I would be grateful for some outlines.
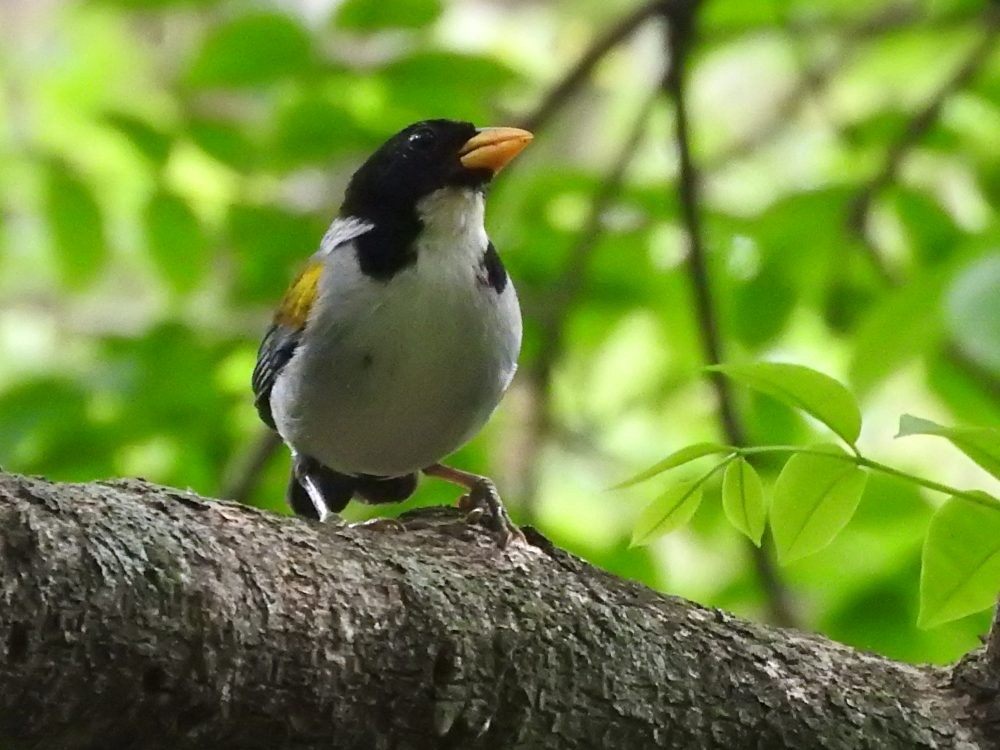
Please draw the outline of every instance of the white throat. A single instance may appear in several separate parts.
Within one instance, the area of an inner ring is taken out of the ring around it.
[[[481,191],[471,188],[448,187],[437,190],[417,202],[417,214],[423,225],[421,232],[421,249],[434,253],[441,252],[451,255],[474,255],[477,261],[485,250],[488,241],[484,225],[484,196]]]

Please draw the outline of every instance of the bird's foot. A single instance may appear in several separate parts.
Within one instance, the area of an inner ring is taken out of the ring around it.
[[[514,540],[525,542],[524,534],[511,520],[492,481],[484,477],[475,482],[468,493],[460,497],[457,503],[458,508],[467,512],[466,519],[467,523],[482,526],[491,532],[499,548],[504,549]]]

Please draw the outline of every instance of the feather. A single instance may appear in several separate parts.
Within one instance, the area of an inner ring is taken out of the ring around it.
[[[252,386],[255,398],[254,403],[262,420],[272,429],[276,429],[270,402],[271,393],[278,376],[297,350],[307,325],[312,309],[317,297],[327,255],[355,238],[371,229],[371,224],[349,217],[335,219],[323,238],[320,248],[312,257],[288,288],[260,345],[252,378]]]

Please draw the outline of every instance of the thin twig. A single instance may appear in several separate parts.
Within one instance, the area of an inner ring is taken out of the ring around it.
[[[814,64],[804,69],[797,84],[788,91],[777,104],[767,121],[737,139],[710,158],[704,166],[704,171],[709,172],[717,170],[735,161],[745,157],[773,140],[788,124],[810,100],[814,100],[822,94],[832,81],[834,76],[850,61],[851,56],[858,46],[855,39],[845,41],[844,46],[834,59]]]
[[[536,131],[545,127],[550,119],[585,82],[593,69],[608,53],[627,38],[647,20],[663,12],[665,4],[663,0],[654,0],[636,8],[631,14],[626,16],[595,40],[576,63],[545,96],[535,110],[521,120],[520,126],[532,131]]]
[[[953,95],[967,86],[989,58],[997,42],[1000,29],[1000,13],[995,10],[985,17],[986,30],[951,76],[945,81],[923,107],[909,121],[897,139],[889,147],[880,170],[865,184],[852,203],[848,215],[848,226],[857,235],[874,269],[887,284],[896,285],[900,281],[895,270],[889,266],[874,244],[868,239],[866,230],[869,217],[875,200],[882,191],[896,180],[901,165],[910,152],[937,122],[945,103]]]
[[[713,171],[747,155],[774,139],[807,103],[818,99],[825,91],[837,73],[848,65],[866,40],[911,23],[920,17],[918,8],[908,5],[892,5],[877,12],[870,17],[855,21],[838,32],[842,44],[837,53],[820,62],[802,65],[802,69],[798,82],[779,100],[768,120],[736,140],[712,157],[703,167],[704,172]],[[788,30],[793,42],[803,35],[808,29],[803,29],[801,24],[792,24]]]
[[[546,318],[543,322],[543,335],[539,365],[550,365],[559,357],[565,320],[578,297],[586,276],[586,267],[593,252],[604,233],[604,221],[606,212],[616,199],[621,191],[625,175],[646,132],[650,115],[659,97],[659,92],[654,91],[642,106],[622,147],[612,163],[612,168],[593,196],[588,214],[575,244],[570,250],[556,289],[549,296]]]
[[[270,430],[263,430],[246,452],[236,457],[231,467],[225,473],[225,478],[219,493],[219,497],[246,504],[257,485],[264,468],[281,445],[281,441],[277,434]]]
[[[901,165],[910,152],[937,122],[947,100],[968,85],[989,59],[1000,37],[1000,10],[993,6],[984,16],[985,31],[952,74],[908,123],[896,141],[889,146],[882,166],[872,179],[864,185],[848,209],[847,226],[857,239],[872,267],[887,286],[898,286],[903,280],[897,272],[889,265],[867,233],[867,226],[874,203],[880,193],[897,179]],[[948,361],[977,383],[985,393],[1000,396],[1000,382],[993,374],[970,359],[953,343],[949,343],[942,352]]]
[[[678,191],[682,222],[687,236],[688,250],[686,265],[695,297],[696,316],[701,333],[705,359],[713,365],[722,361],[720,333],[712,299],[699,212],[699,179],[691,155],[688,117],[685,93],[685,67],[688,47],[692,41],[695,16],[700,0],[673,3],[666,12],[669,67],[663,83],[663,90],[675,106],[675,140],[679,158]],[[766,550],[748,543],[754,565],[767,598],[771,617],[778,625],[793,626],[797,623],[787,589],[778,575],[772,558]],[[738,417],[728,383],[721,374],[713,372],[710,377],[717,399],[720,418],[727,441],[736,446],[746,445],[745,431]]]
[[[562,355],[566,322],[576,303],[583,288],[590,259],[605,231],[604,216],[621,191],[625,176],[646,132],[651,113],[659,97],[659,91],[653,91],[641,108],[621,149],[613,160],[611,169],[594,194],[589,211],[577,240],[570,250],[557,286],[546,298],[547,307],[541,320],[541,339],[538,358],[528,374],[527,392],[531,398],[534,413],[526,429],[530,434],[525,437],[525,442],[531,447],[534,458],[526,467],[520,484],[524,489],[524,499],[520,510],[527,523],[532,523],[538,492],[537,457],[546,437],[553,433],[551,386],[552,371]]]

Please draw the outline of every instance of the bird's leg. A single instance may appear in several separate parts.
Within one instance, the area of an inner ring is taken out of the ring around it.
[[[460,509],[468,511],[468,520],[472,523],[480,523],[492,532],[496,538],[500,547],[505,548],[513,538],[524,539],[522,532],[511,520],[503,505],[494,483],[488,478],[437,463],[423,469],[424,474],[440,478],[467,489],[468,493],[459,498],[457,505]]]

